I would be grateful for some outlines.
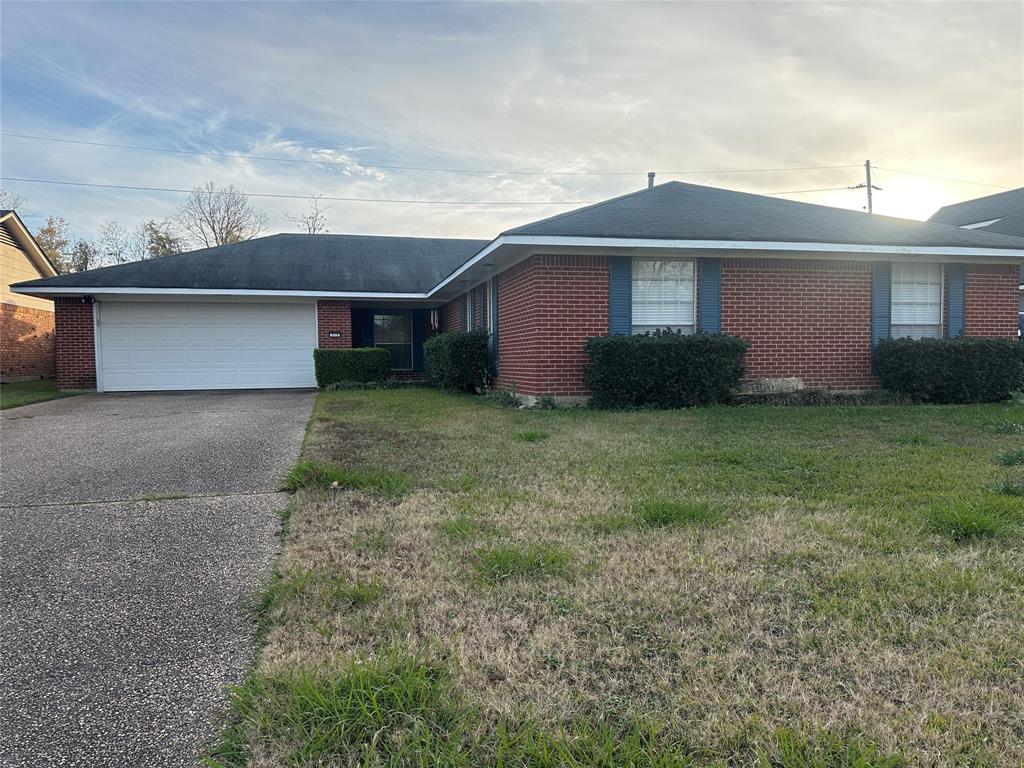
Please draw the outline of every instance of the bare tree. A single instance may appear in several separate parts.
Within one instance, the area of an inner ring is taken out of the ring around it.
[[[0,187],[0,209],[9,210],[19,210],[25,203],[25,198]]]
[[[35,232],[35,239],[43,252],[54,266],[58,273],[64,273],[71,270],[68,258],[71,239],[68,222],[61,217],[49,216],[45,224]]]
[[[326,212],[330,206],[321,206],[321,195],[311,195],[309,199],[311,208],[307,213],[297,216],[286,215],[286,218],[296,224],[299,230],[308,234],[325,234],[329,232],[327,228]]]
[[[251,205],[245,195],[233,186],[218,189],[211,180],[201,187],[195,187],[176,215],[175,220],[192,238],[199,246],[208,247],[239,242],[257,237],[267,225],[267,215]]]
[[[101,259],[105,265],[115,265],[144,259],[145,247],[140,230],[130,231],[115,221],[107,220],[103,225],[100,232],[98,245]]]

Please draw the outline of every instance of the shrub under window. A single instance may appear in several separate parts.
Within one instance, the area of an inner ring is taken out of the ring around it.
[[[380,382],[387,378],[389,371],[389,354],[386,349],[370,347],[364,348],[318,348],[314,350],[314,363],[316,380],[319,387],[324,387],[342,382]]]
[[[427,340],[423,345],[425,369],[428,379],[434,384],[442,388],[463,391],[471,391],[483,385],[488,367],[488,333],[484,329],[464,332],[448,332],[437,335]]]
[[[725,402],[731,398],[745,371],[744,357],[749,343],[737,337],[717,334],[686,335],[669,331],[657,331],[651,334],[589,338],[586,349],[592,363],[586,372],[586,383],[592,394],[591,405],[600,408],[630,408],[641,407],[672,408]]]
[[[1011,339],[991,339],[959,337],[939,339],[884,339],[879,342],[875,355],[877,373],[883,387],[926,402],[951,403],[993,402],[1007,399],[1024,385],[1024,343]]]

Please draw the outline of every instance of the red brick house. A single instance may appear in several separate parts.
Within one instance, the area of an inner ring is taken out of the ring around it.
[[[481,327],[489,330],[497,384],[527,396],[584,397],[585,341],[588,337],[669,327],[688,332],[721,332],[749,339],[748,370],[750,379],[798,378],[804,385],[848,390],[872,387],[871,354],[877,340],[891,336],[1017,336],[1017,272],[1024,259],[1024,238],[891,218],[694,185],[671,182],[506,231],[491,241],[325,235],[277,235],[246,242],[21,284],[14,290],[56,301],[58,373],[62,386],[116,391],[133,390],[313,386],[312,347],[377,346],[388,349],[396,373],[415,376],[423,369],[422,342],[437,331]]]
[[[0,210],[0,273],[2,280],[0,287],[0,381],[6,382],[29,379],[52,378],[56,371],[54,351],[54,308],[51,300],[13,292],[10,287],[12,283],[56,276],[56,271],[16,212],[12,210]]]

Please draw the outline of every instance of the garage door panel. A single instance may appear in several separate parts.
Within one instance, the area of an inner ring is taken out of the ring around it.
[[[312,352],[316,344],[315,309],[312,304],[259,305],[236,303],[164,303],[104,302],[99,305],[99,358],[102,388],[111,391],[223,388],[315,387]]]

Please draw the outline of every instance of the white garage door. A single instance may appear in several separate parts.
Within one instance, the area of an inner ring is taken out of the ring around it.
[[[313,350],[317,343],[315,304],[183,303],[143,303],[101,302],[97,305],[99,389],[112,391],[314,387]]]

